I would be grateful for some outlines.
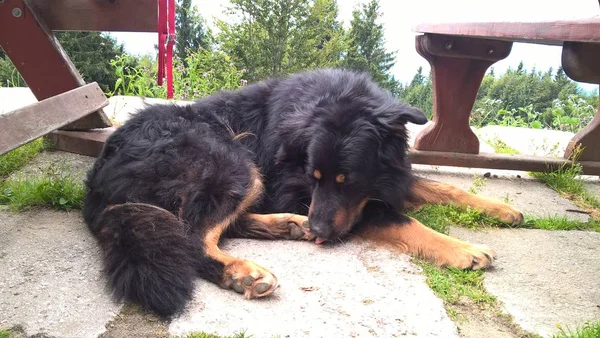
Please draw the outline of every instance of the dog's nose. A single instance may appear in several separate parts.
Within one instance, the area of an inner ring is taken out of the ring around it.
[[[310,228],[311,234],[324,240],[329,240],[332,234],[332,228],[328,224],[321,222],[310,222]]]

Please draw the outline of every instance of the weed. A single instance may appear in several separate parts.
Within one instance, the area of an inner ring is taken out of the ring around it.
[[[564,163],[554,171],[538,172],[532,172],[530,175],[554,190],[560,193],[565,197],[573,201],[582,208],[587,210],[600,209],[600,201],[588,192],[585,188],[583,180],[581,179],[582,171],[582,166],[577,161],[583,149],[579,146],[573,153],[569,161]],[[591,215],[597,218],[594,214],[600,213],[597,211]]]
[[[559,330],[557,334],[553,335],[553,338],[596,338],[600,337],[600,321],[595,322],[587,322],[582,326],[577,328],[573,331],[569,328],[561,325],[557,325]]]
[[[486,178],[480,177],[476,175],[478,174],[474,174],[474,180],[472,185],[468,190],[470,193],[475,194],[476,194],[482,190],[485,185],[486,181],[487,181]]]
[[[427,277],[427,283],[437,296],[449,304],[453,305],[458,303],[462,297],[466,297],[477,303],[486,303],[491,304],[496,300],[494,296],[487,293],[483,286],[483,282],[484,272],[480,270],[476,271],[468,270],[462,270],[450,267],[448,268],[439,268],[433,264],[425,261],[420,261],[419,264],[423,269],[424,273]]]
[[[26,210],[34,207],[47,206],[57,209],[63,210],[78,209],[82,207],[85,193],[85,189],[83,183],[70,176],[65,176],[50,168],[49,171],[38,177],[30,178],[13,178],[0,183],[0,204],[7,205],[11,210],[18,211]]]
[[[600,232],[600,222],[596,220],[591,220],[587,222],[576,221],[567,219],[566,216],[560,216],[549,216],[541,218],[526,218],[524,222],[518,227],[527,228],[532,228],[546,230],[590,230]]]
[[[11,151],[1,156],[0,157],[0,179],[6,177],[17,170],[23,167],[41,151],[50,147],[50,145],[43,138],[39,138]]]
[[[222,336],[201,332],[199,333],[192,333],[185,337],[188,338],[249,338],[253,336],[247,336],[244,332],[240,333],[237,333],[231,336]]]
[[[491,140],[487,140],[487,143],[491,145],[494,149],[495,152],[499,154],[520,154],[520,152],[513,148],[509,146],[504,142],[497,137],[495,137],[495,138]]]
[[[486,215],[479,211],[469,207],[462,207],[451,205],[436,205],[426,205],[419,209],[408,213],[412,217],[435,230],[443,233],[447,233],[447,227],[449,224],[458,225],[469,228],[475,228],[484,227],[492,225],[500,225],[499,221]]]

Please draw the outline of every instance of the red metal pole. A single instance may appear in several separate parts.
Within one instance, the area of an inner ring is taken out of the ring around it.
[[[157,80],[158,85],[162,86],[165,73],[165,43],[167,31],[167,0],[158,0],[158,54],[157,59],[158,63]]]
[[[176,41],[175,28],[175,15],[176,9],[175,4],[175,0],[168,0],[168,33],[166,57],[167,86],[167,98],[172,99],[174,94],[173,85],[173,48]]]

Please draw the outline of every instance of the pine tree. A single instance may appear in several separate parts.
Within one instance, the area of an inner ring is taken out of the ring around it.
[[[191,0],[179,0],[176,7],[176,32],[177,36],[175,48],[176,52],[176,55],[184,61],[191,51],[197,51],[204,48],[209,48],[211,41],[211,34],[207,27],[205,22],[198,12],[196,8],[191,6]]]
[[[377,82],[385,88],[396,91],[399,84],[389,73],[390,69],[394,66],[395,62],[396,53],[386,51],[385,47],[384,30],[383,25],[377,22],[381,16],[379,0],[373,0],[367,4],[363,4],[361,8],[353,10],[353,18],[348,36],[349,42],[348,52],[343,63],[347,68],[369,72]]]
[[[221,49],[234,58],[238,68],[247,70],[247,80],[256,81],[271,76],[290,73],[317,67],[332,67],[338,65],[344,48],[344,36],[341,25],[337,20],[338,7],[335,0],[231,0],[232,7],[228,11],[239,19],[234,25],[223,21],[218,22],[221,33],[218,37]]]

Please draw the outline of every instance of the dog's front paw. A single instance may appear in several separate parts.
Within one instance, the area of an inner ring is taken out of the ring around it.
[[[467,269],[476,270],[488,268],[492,265],[497,256],[496,252],[487,246],[483,245],[464,243],[464,244],[447,253],[438,260],[438,265],[454,267],[460,269]]]

